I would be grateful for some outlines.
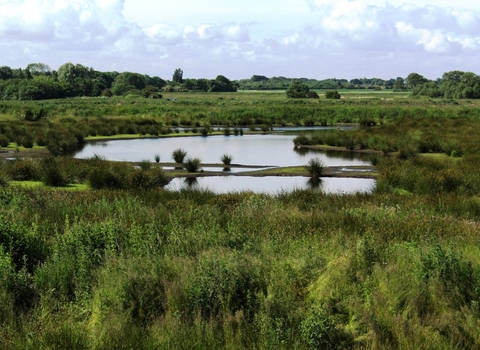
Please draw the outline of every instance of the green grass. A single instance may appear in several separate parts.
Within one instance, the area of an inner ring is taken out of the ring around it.
[[[39,181],[9,181],[9,184],[13,186],[17,186],[22,188],[33,189],[43,188],[44,189],[52,189],[52,187],[45,185],[43,182]],[[62,187],[56,187],[55,189],[63,190],[68,191],[82,191],[89,190],[92,188],[87,184],[67,184],[66,186]]]
[[[385,101],[380,98],[346,98],[339,101],[292,101],[277,93],[240,93],[232,94],[171,94],[180,99],[175,103],[129,99],[78,99],[43,102],[52,125],[18,122],[14,114],[24,106],[14,101],[2,102],[2,125],[12,138],[26,131],[32,134],[66,129],[69,133],[89,125],[108,134],[123,127],[141,130],[186,122],[215,125],[248,121],[249,125],[300,124],[306,121],[357,122],[367,117],[376,119],[377,125],[352,131],[313,134],[311,139],[345,148],[345,140],[360,148],[387,150],[388,156],[379,156],[377,188],[370,194],[330,195],[315,191],[298,190],[271,195],[242,192],[217,195],[207,190],[165,191],[155,180],[167,180],[156,164],[148,170],[135,169],[130,163],[110,163],[100,159],[78,160],[67,157],[56,157],[53,164],[70,183],[82,183],[57,189],[48,188],[38,181],[13,181],[0,192],[0,348],[11,349],[109,349],[113,348],[282,349],[342,348],[361,349],[471,349],[480,348],[480,274],[480,175],[478,171],[480,152],[478,135],[478,101],[452,104],[448,101],[404,98]],[[41,159],[0,163],[0,175],[28,178],[41,177]],[[304,166],[262,170],[256,175],[308,174]],[[394,153],[407,144],[418,148],[420,155],[401,159]],[[89,191],[89,179],[101,186]],[[463,156],[449,158],[452,149]]]

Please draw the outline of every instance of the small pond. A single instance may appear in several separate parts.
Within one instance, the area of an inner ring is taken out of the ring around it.
[[[323,178],[319,181],[312,182],[309,178],[296,176],[290,177],[271,176],[267,177],[237,176],[218,176],[214,177],[176,178],[172,180],[166,188],[170,190],[193,189],[205,189],[217,193],[224,193],[242,191],[251,191],[257,193],[277,194],[282,192],[288,192],[297,189],[311,189],[320,191],[328,194],[341,193],[371,192],[375,185],[375,180],[371,179],[343,178]]]
[[[143,160],[149,160],[153,162],[156,154],[160,155],[160,162],[173,162],[171,155],[174,150],[181,148],[187,152],[187,157],[199,157],[203,164],[218,164],[222,155],[228,154],[233,157],[232,163],[251,166],[253,168],[239,168],[233,166],[228,173],[237,173],[271,167],[300,166],[306,165],[311,158],[316,157],[320,158],[326,166],[353,166],[370,165],[369,156],[364,154],[335,151],[314,150],[306,148],[294,148],[293,139],[297,136],[288,133],[281,133],[260,135],[226,136],[222,135],[205,137],[197,136],[174,137],[168,138],[145,138],[126,140],[115,140],[88,144],[74,157],[81,158],[89,158],[97,155],[113,161],[130,161],[139,162]],[[271,194],[298,189],[314,189],[328,193],[346,193],[370,191],[374,186],[374,180],[368,179],[334,178],[325,178],[319,183],[313,183],[306,177],[291,176],[285,177],[275,176],[263,177],[241,176],[215,176],[217,177],[181,178],[173,179],[168,188],[172,190],[178,190],[184,188],[202,188],[211,190],[217,193],[244,191],[262,192]],[[222,168],[204,167],[205,171],[222,171]]]
[[[195,137],[149,138],[126,140],[115,140],[103,142],[89,143],[74,157],[79,158],[89,158],[95,155],[104,156],[107,160],[118,161],[134,161],[138,162],[147,159],[153,162],[156,154],[160,155],[160,162],[173,162],[171,155],[174,150],[181,148],[187,152],[187,157],[199,157],[203,163],[220,163],[221,156],[225,154],[233,155],[233,164],[254,165],[259,167],[272,166],[298,166],[307,164],[310,158],[318,157],[328,166],[369,165],[368,155],[338,151],[330,151],[314,150],[302,148],[298,149],[294,148],[293,141],[296,135],[276,134],[268,134],[266,135],[223,136]]]

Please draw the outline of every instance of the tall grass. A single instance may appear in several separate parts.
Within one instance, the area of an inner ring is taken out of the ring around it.
[[[71,192],[43,189],[24,189],[13,185],[0,188],[0,349],[68,348],[91,349],[131,348],[273,349],[351,348],[366,349],[447,349],[451,348],[474,349],[480,346],[478,331],[480,324],[480,248],[480,202],[479,151],[475,131],[475,108],[445,107],[439,102],[413,101],[386,106],[373,99],[364,109],[359,101],[304,102],[297,105],[275,99],[252,103],[243,113],[239,101],[206,97],[200,102],[187,97],[168,107],[159,104],[91,101],[76,114],[109,114],[163,113],[173,120],[191,120],[181,114],[201,106],[210,106],[200,120],[212,118],[266,125],[265,119],[284,119],[283,113],[303,113],[302,120],[337,120],[337,113],[345,112],[344,119],[365,117],[371,114],[380,121],[377,126],[353,131],[356,148],[365,140],[372,149],[389,148],[400,153],[377,159],[378,178],[376,190],[369,194],[329,195],[316,191],[299,190],[271,195],[241,192],[217,195],[207,190],[167,191],[157,185],[167,180],[158,165],[142,171],[127,163],[110,163],[98,157],[82,160],[60,157],[44,161],[19,159],[2,163],[0,176],[39,179],[48,163],[70,182],[88,181],[95,191]],[[416,145],[421,153],[441,148],[443,155],[402,153],[402,145]],[[317,136],[327,144],[343,140],[343,132],[335,131]],[[44,106],[50,111],[71,110],[62,101]],[[0,109],[13,115],[20,105],[1,102]],[[17,124],[4,125],[4,135],[18,133],[7,129]],[[462,157],[451,157],[452,151],[462,150]],[[435,112],[422,106],[436,103]],[[426,118],[437,112],[439,118]]]
[[[189,172],[193,173],[194,172],[198,172],[200,168],[201,161],[200,158],[196,157],[194,158],[187,158],[184,164],[185,169]]]
[[[185,158],[187,154],[187,153],[185,150],[181,149],[177,149],[172,152],[172,157],[176,163],[183,163]]]

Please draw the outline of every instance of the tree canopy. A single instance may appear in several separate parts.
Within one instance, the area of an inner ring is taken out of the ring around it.
[[[293,81],[286,92],[288,98],[317,98],[319,97],[317,93],[313,91],[310,91],[310,88],[305,84],[299,81]]]

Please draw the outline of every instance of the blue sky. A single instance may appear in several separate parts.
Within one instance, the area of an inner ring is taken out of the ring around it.
[[[0,0],[0,64],[18,68],[33,62],[47,63],[54,69],[67,62],[78,63],[104,71],[133,71],[170,79],[175,68],[183,68],[185,78],[214,78],[218,73],[233,79],[250,78],[253,74],[270,76],[303,77],[320,79],[337,77],[348,79],[366,77],[393,78],[415,72],[434,79],[451,70],[480,72],[480,2],[443,0],[406,2],[394,0],[388,2],[376,0],[244,0],[240,1],[220,0],[169,0]]]

